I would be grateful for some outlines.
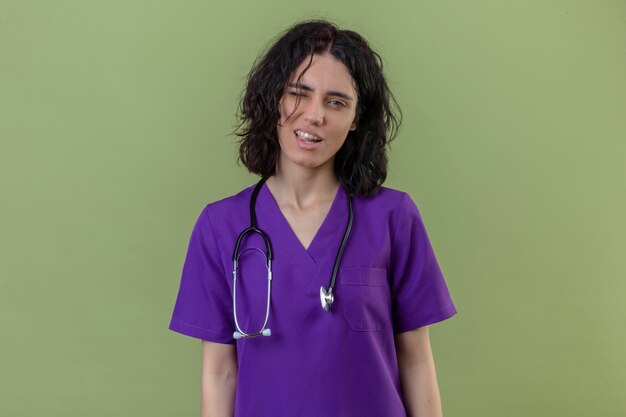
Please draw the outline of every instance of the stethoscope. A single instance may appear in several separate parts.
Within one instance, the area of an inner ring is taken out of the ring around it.
[[[236,330],[233,334],[233,339],[261,336],[271,336],[271,330],[266,328],[269,316],[272,273],[271,269],[272,251],[271,244],[268,236],[264,231],[257,227],[255,205],[258,194],[263,184],[267,178],[262,178],[256,185],[250,200],[250,226],[241,232],[238,237],[233,254],[233,311]],[[251,333],[247,333],[242,330],[238,322],[236,304],[236,287],[239,256],[247,251],[252,249],[256,250],[264,254],[266,259],[267,277],[267,298],[265,318],[262,328],[257,332]],[[334,301],[333,289],[335,284],[336,277],[343,252],[345,246],[350,233],[353,219],[352,200],[352,196],[348,193],[349,220],[344,234],[341,245],[336,256],[330,283],[328,288],[321,286],[320,291],[320,299],[323,310],[327,313]],[[251,232],[257,233],[263,238],[265,245],[265,252],[258,248],[248,248],[239,253],[239,247],[243,237]]]

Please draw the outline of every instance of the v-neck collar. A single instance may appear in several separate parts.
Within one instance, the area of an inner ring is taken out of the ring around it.
[[[308,248],[305,249],[288,222],[265,182],[259,191],[257,198],[257,207],[267,220],[269,225],[267,232],[273,247],[280,246],[292,264],[300,269],[302,274],[308,276],[304,281],[308,284],[311,275],[315,275],[315,272],[321,272],[321,267],[333,262],[348,221],[347,194],[340,183],[329,210]],[[328,269],[333,269],[331,264]],[[330,261],[325,261],[331,257]]]

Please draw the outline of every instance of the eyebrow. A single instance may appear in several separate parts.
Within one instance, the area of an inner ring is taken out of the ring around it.
[[[346,99],[347,100],[351,101],[355,100],[349,95],[348,94],[336,91],[328,91],[327,94],[328,95],[334,96]],[[309,86],[306,85],[301,83],[290,83],[289,82],[288,87],[298,88],[304,90],[312,92],[315,90]]]

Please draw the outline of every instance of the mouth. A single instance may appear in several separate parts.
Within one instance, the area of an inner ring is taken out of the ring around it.
[[[307,145],[313,145],[322,141],[322,139],[315,135],[299,130],[295,130],[294,133],[301,143],[303,143]]]

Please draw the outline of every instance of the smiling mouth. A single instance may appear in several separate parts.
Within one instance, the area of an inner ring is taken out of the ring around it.
[[[314,135],[304,132],[298,130],[294,131],[294,132],[298,138],[304,142],[305,143],[310,144],[317,143],[322,141],[322,139]]]

